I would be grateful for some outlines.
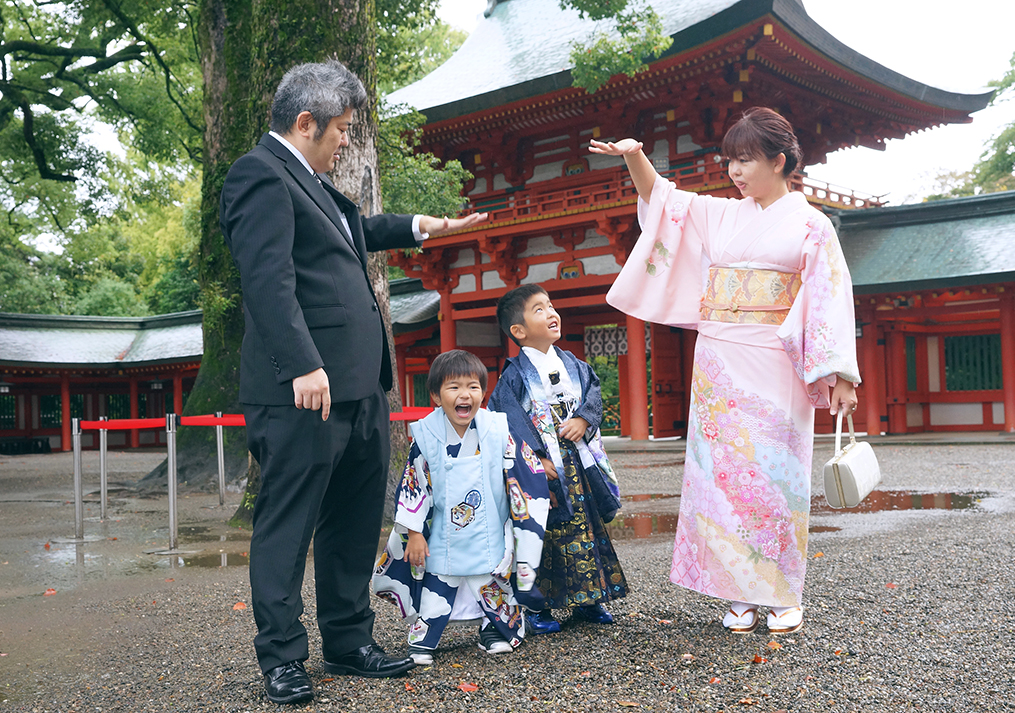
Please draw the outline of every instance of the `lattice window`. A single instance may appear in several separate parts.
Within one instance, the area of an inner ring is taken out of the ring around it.
[[[0,430],[14,430],[18,428],[17,415],[17,396],[9,394],[0,395]]]
[[[125,419],[130,418],[130,399],[129,394],[109,394],[107,397],[107,403],[106,414],[109,419]]]
[[[49,394],[39,396],[39,427],[43,429],[48,428],[59,428],[62,423],[62,411],[61,398],[59,394]]]
[[[1000,334],[979,335],[946,336],[944,340],[946,391],[990,390],[1002,388],[1002,367]]]

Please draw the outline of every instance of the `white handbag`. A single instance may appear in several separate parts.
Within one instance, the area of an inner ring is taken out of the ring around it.
[[[850,437],[850,441],[845,447],[841,447],[842,425],[843,415],[841,410],[836,420],[835,456],[824,465],[823,473],[826,502],[833,508],[852,508],[860,504],[864,499],[881,481],[880,468],[870,443],[856,441],[851,413],[847,415]]]

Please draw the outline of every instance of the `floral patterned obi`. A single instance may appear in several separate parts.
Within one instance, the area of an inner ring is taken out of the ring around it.
[[[793,272],[781,272],[773,270],[721,267],[711,266],[709,270],[709,280],[701,301],[700,315],[702,321],[755,324],[782,325],[802,284],[801,274]]]

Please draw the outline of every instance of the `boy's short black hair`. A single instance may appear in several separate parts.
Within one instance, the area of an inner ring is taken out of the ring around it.
[[[465,350],[455,349],[450,351],[442,353],[436,357],[430,368],[427,380],[428,393],[432,395],[438,395],[445,381],[452,378],[461,377],[475,377],[479,382],[484,393],[486,392],[488,380],[487,368],[477,356]]]
[[[532,296],[539,294],[548,295],[547,291],[541,286],[537,284],[523,285],[508,292],[499,299],[497,306],[497,318],[500,328],[518,345],[517,340],[511,332],[511,327],[517,324],[525,325],[525,306]]]

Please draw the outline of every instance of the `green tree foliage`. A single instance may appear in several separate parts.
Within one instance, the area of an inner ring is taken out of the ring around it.
[[[121,279],[111,276],[104,276],[95,281],[79,298],[75,303],[73,310],[75,314],[109,316],[142,316],[146,314],[146,306],[136,292],[133,285]]]
[[[672,45],[672,38],[665,34],[661,19],[649,4],[642,6],[638,0],[559,0],[560,8],[577,10],[581,19],[590,19],[598,23],[596,29],[586,41],[573,43],[570,58],[574,66],[572,73],[573,85],[592,93],[604,86],[611,77],[621,73],[633,76],[647,67],[646,59],[658,58]],[[619,37],[611,37],[610,29]]]
[[[1015,121],[1005,127],[989,142],[979,160],[969,172],[954,171],[941,174],[937,177],[938,184],[936,192],[926,197],[926,201],[954,198],[1010,190],[1015,190]],[[1009,69],[1001,79],[989,84],[997,89],[990,103],[994,106],[1015,100],[1015,54],[1012,55]]]
[[[455,29],[439,20],[435,14],[440,0],[376,0],[378,56],[377,60],[378,78],[378,93],[383,96],[428,74],[448,59],[467,37],[467,33]]]

